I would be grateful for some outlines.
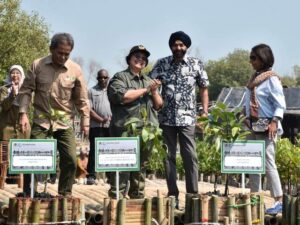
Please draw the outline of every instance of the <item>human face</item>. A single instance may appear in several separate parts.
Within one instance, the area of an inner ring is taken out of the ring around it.
[[[11,76],[12,83],[16,85],[17,84],[19,84],[21,77],[21,72],[17,69],[13,69],[10,73],[10,78]]]
[[[65,43],[61,43],[54,49],[55,48],[50,48],[50,51],[52,55],[52,60],[55,65],[59,66],[63,66],[68,59],[69,59],[71,51],[72,51],[72,47],[66,42]]]
[[[259,57],[253,52],[251,52],[250,55],[250,63],[252,66],[254,70],[258,72],[262,70],[264,66],[263,63]]]
[[[133,72],[137,72],[137,73],[141,72],[142,69],[145,68],[147,61],[147,57],[145,53],[143,52],[136,52],[132,54],[129,61],[129,66],[132,71],[133,69]]]
[[[178,40],[177,39],[171,47],[171,50],[173,54],[173,57],[176,59],[183,59],[183,58],[187,51],[187,48],[182,41]]]
[[[107,71],[106,70],[102,70],[100,74],[99,73],[97,77],[98,83],[98,84],[101,88],[105,88],[107,85],[109,79],[109,75]]]

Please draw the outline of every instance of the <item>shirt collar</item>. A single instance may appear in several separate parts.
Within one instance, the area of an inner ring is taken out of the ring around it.
[[[131,76],[130,80],[131,79],[132,80],[139,78],[140,79],[145,79],[145,75],[143,74],[139,74],[141,75],[137,76],[131,72],[130,68],[129,67],[126,69],[126,73],[127,71]]]
[[[182,62],[186,64],[188,64],[188,56],[189,55],[185,54],[183,59]],[[174,58],[172,54],[171,57],[171,64],[174,64]]]
[[[50,56],[47,56],[45,60],[45,64],[53,64],[52,57],[52,55],[48,55]],[[68,70],[70,62],[70,60],[68,59],[63,66],[64,68]]]

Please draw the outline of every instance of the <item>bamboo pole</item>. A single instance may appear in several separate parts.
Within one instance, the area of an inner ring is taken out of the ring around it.
[[[254,202],[251,206],[251,219],[252,221],[256,221],[258,219],[257,210],[257,208],[259,203],[258,201],[256,205]],[[251,194],[250,196],[251,200],[252,198],[254,199],[258,199],[259,202],[259,200],[258,196],[254,195],[256,194]]]
[[[62,197],[62,211],[61,209],[62,213],[62,220],[64,221],[68,221],[68,200],[65,196],[63,199]]]
[[[246,225],[252,225],[252,219],[251,206],[250,195],[248,194],[244,195],[243,196],[243,200],[245,205],[244,208],[245,224]]]
[[[229,223],[231,224],[234,223],[235,213],[234,213],[235,211],[233,206],[235,205],[235,196],[229,196],[228,199],[227,208],[228,206],[227,210],[229,211],[227,211],[229,219]]]
[[[16,223],[17,221],[17,198],[10,198],[9,201],[9,209],[8,222],[12,223]]]
[[[190,222],[199,222],[200,220],[200,202],[199,198],[192,198],[191,209],[191,217],[192,221]]]
[[[28,214],[29,208],[29,207],[31,200],[27,198],[23,198],[25,199],[22,199],[22,210],[21,219],[22,223],[26,223],[30,222],[28,220],[29,212]]]
[[[208,219],[209,203],[209,199],[208,201],[209,196],[206,195],[202,195],[204,196],[201,196],[200,204],[201,212],[201,221],[199,222],[208,222],[209,218]]]
[[[152,213],[152,199],[150,198],[146,198],[145,201],[145,225],[151,225]]]
[[[169,206],[169,225],[174,225],[174,219],[175,203],[175,198],[174,196],[170,196],[169,199],[170,199]]]
[[[33,199],[32,202],[32,209],[33,207],[32,214],[32,223],[39,223],[40,221],[40,206],[41,200],[39,199]]]
[[[297,197],[292,196],[291,198],[290,209],[290,220],[291,218],[290,223],[292,225],[296,224],[296,203]]]
[[[190,223],[191,221],[191,205],[193,194],[187,193],[186,194],[185,209],[185,218],[184,222],[186,223]]]
[[[265,210],[264,207],[265,209],[264,202],[264,195],[261,193],[260,192],[259,199],[259,215],[260,225],[264,225]]]
[[[212,197],[212,222],[217,223],[219,219],[218,217],[219,213],[218,203],[219,199],[218,196],[214,195]]]
[[[85,207],[83,202],[81,200],[80,202],[80,213],[81,217],[80,220],[82,221],[80,225],[85,225],[86,224],[85,217]]]
[[[283,224],[287,225],[291,225],[290,223],[290,219],[289,212],[290,208],[291,196],[290,196],[286,194],[284,194],[283,197]]]
[[[108,216],[109,205],[110,201],[109,198],[104,198],[103,214],[103,225],[109,225]]]
[[[162,222],[164,218],[164,213],[163,198],[161,193],[160,190],[157,190],[157,204],[158,222],[161,223],[162,223]]]
[[[51,212],[51,222],[57,222],[57,220],[58,214],[57,216],[58,210],[58,198],[54,198],[52,199],[51,210],[50,208]]]
[[[122,198],[124,199],[119,200],[118,205],[118,210],[119,208],[117,215],[117,224],[120,225],[124,225],[126,224],[125,221],[126,204],[126,198]]]
[[[300,225],[300,195],[297,199],[297,225]]]
[[[80,204],[80,200],[78,198],[74,198],[72,201],[72,217],[71,217],[73,221],[78,221],[80,217],[79,210]]]
[[[229,225],[230,224],[229,221],[229,217],[223,217],[223,221],[224,225]]]

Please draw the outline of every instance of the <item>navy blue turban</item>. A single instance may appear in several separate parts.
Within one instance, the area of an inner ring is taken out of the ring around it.
[[[188,49],[191,45],[191,40],[189,36],[185,33],[182,31],[178,31],[173,33],[172,33],[169,40],[169,45],[170,49],[171,47],[175,42],[177,40],[181,40]]]

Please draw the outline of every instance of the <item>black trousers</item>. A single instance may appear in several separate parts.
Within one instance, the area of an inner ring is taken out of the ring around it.
[[[166,167],[166,175],[168,190],[168,196],[173,196],[178,197],[179,193],[177,182],[176,162],[177,140],[179,141],[180,148],[180,152],[183,162],[185,172],[186,182],[186,193],[198,193],[198,171],[197,156],[195,146],[195,126],[171,126],[161,125],[163,132],[163,137],[164,141],[168,148],[168,153],[165,165]]]
[[[90,128],[89,137],[90,145],[90,149],[87,168],[88,173],[89,173],[87,177],[90,177],[96,179],[95,164],[95,138],[100,137],[109,137],[109,128],[98,127],[94,128]]]

